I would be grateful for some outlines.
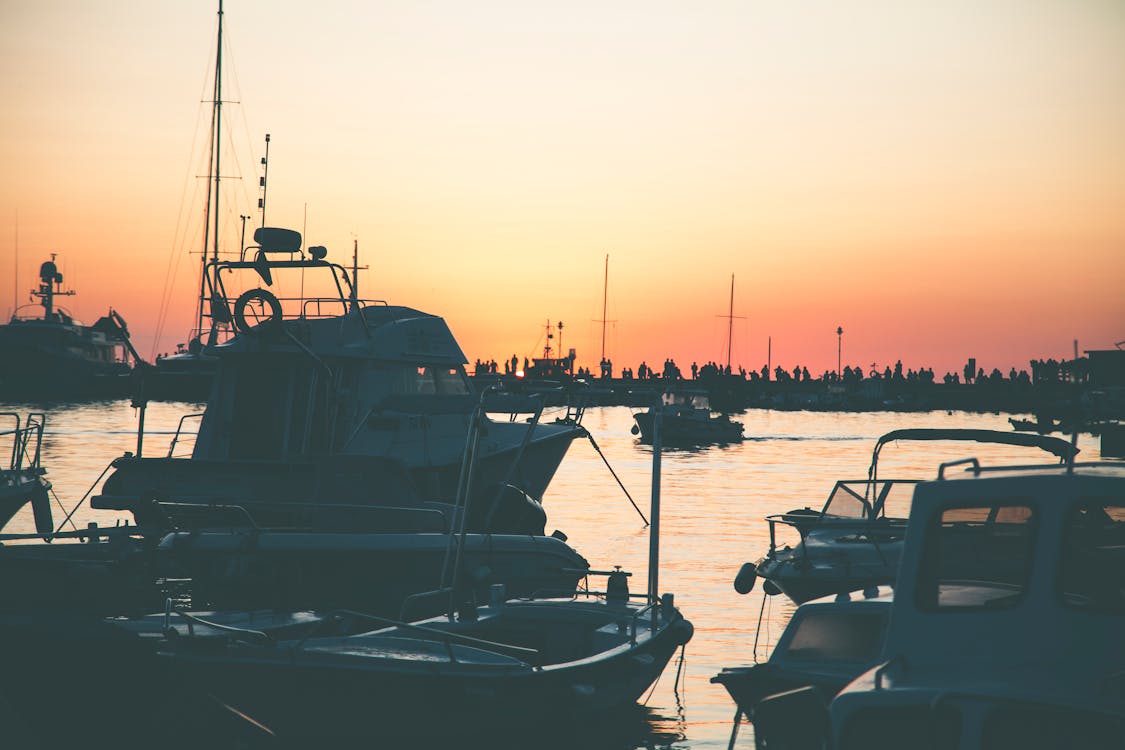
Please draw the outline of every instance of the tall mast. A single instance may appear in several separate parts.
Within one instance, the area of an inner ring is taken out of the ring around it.
[[[605,262],[605,272],[603,286],[603,309],[601,339],[601,360],[604,364],[605,358],[605,341],[607,301],[608,277],[608,263],[609,255],[606,253]]]
[[[207,202],[205,207],[203,249],[201,261],[200,293],[197,317],[197,330],[202,334],[206,289],[206,275],[209,249],[213,254],[213,260],[218,261],[218,239],[221,136],[221,110],[222,36],[223,11],[222,0],[218,2],[218,25],[212,107],[212,119],[210,133],[207,191]]]
[[[733,326],[733,304],[734,282],[734,274],[732,274],[731,281],[730,302],[728,314],[728,342],[727,365],[727,371],[730,372],[731,362],[732,334]]]
[[[219,224],[219,202],[221,174],[220,166],[221,148],[222,64],[222,29],[223,17],[222,0],[219,0],[217,45],[216,46],[216,70],[214,84],[214,99],[213,103],[214,129],[212,136],[212,147],[214,163],[214,201],[213,224],[213,261],[218,262]]]

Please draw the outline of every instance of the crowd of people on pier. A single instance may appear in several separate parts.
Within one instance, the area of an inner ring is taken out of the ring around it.
[[[690,367],[691,380],[705,380],[724,375],[752,382],[800,383],[817,381],[830,384],[851,385],[868,379],[892,383],[931,384],[936,381],[933,368],[906,369],[900,360],[880,370],[873,362],[866,370],[859,366],[844,366],[839,372],[827,370],[815,378],[806,366],[797,365],[790,369],[765,365],[759,370],[733,369],[710,360],[702,365],[693,362]],[[1031,371],[1011,367],[1006,375],[996,367],[987,373],[970,360],[960,373],[948,372],[941,378],[943,384],[1008,383],[1030,384],[1075,379],[1074,367],[1051,359],[1030,361]],[[596,376],[592,368],[580,367],[572,369],[572,377],[633,380],[680,380],[686,377],[673,358],[667,357],[659,370],[642,361],[636,368],[624,367],[615,377],[612,360],[601,359]],[[495,359],[475,361],[473,371],[475,375],[500,374],[515,376],[528,372],[532,363],[525,357],[520,368],[520,358],[515,355],[499,365]]]

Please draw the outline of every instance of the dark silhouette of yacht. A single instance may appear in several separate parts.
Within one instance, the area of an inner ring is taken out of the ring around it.
[[[129,332],[123,316],[111,309],[91,326],[85,325],[55,301],[57,297],[75,295],[75,290],[63,290],[63,278],[53,258],[40,265],[38,287],[30,292],[37,302],[17,308],[8,323],[0,326],[0,398],[65,399],[95,397],[118,397],[127,394],[134,365],[142,360],[129,340]]]

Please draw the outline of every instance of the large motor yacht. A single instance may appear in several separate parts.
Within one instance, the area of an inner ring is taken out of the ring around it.
[[[129,391],[132,368],[141,358],[131,344],[126,323],[120,314],[111,309],[91,326],[83,324],[68,310],[58,304],[58,298],[75,295],[75,290],[63,288],[63,277],[53,256],[40,265],[38,286],[30,292],[37,302],[17,308],[8,323],[0,326],[0,398],[66,399],[94,397],[121,397]]]
[[[585,435],[578,413],[547,422],[538,410],[529,418],[491,419],[464,370],[465,357],[443,318],[411,308],[358,299],[346,268],[326,261],[322,246],[303,250],[299,232],[264,227],[256,230],[253,259],[212,261],[207,268],[209,315],[213,327],[232,323],[238,335],[206,350],[218,358],[218,369],[190,457],[126,455],[116,460],[94,507],[131,511],[141,525],[174,521],[179,526],[231,521],[230,513],[248,515],[254,524],[380,530],[393,515],[395,531],[403,531],[401,510],[441,510],[468,489],[473,495],[470,526],[485,532],[508,520],[506,531],[542,525],[540,499],[573,439]],[[313,288],[313,273],[327,275],[330,296],[280,298],[261,285],[272,286],[274,273],[300,273],[303,288]],[[225,284],[241,274],[258,282],[231,302]]]

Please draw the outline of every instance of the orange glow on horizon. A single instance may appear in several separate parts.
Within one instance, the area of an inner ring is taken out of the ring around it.
[[[880,0],[858,9],[824,2],[803,10],[760,3],[694,8],[644,3],[557,9],[516,4],[344,5],[332,0],[313,19],[297,7],[238,0],[224,7],[228,61],[220,245],[238,248],[242,214],[253,234],[264,133],[271,132],[268,224],[296,228],[346,268],[358,241],[361,294],[444,316],[470,361],[541,357],[544,319],[567,323],[555,352],[577,349],[577,365],[597,372],[602,342],[604,260],[610,254],[604,349],[615,368],[726,361],[729,329],[732,367],[835,370],[838,342],[846,365],[959,371],[969,356],[986,369],[1026,368],[1030,358],[1063,359],[1125,339],[1125,141],[1124,9],[1110,5],[1049,3],[1017,8],[956,1],[931,7]],[[39,265],[53,252],[75,296],[63,303],[89,324],[112,306],[124,316],[143,355],[174,351],[195,323],[206,165],[214,9],[191,4],[154,7],[129,0],[118,4],[33,4],[8,12],[0,33],[5,115],[0,137],[0,314],[26,301]],[[735,274],[733,325],[728,329],[730,275]]]

